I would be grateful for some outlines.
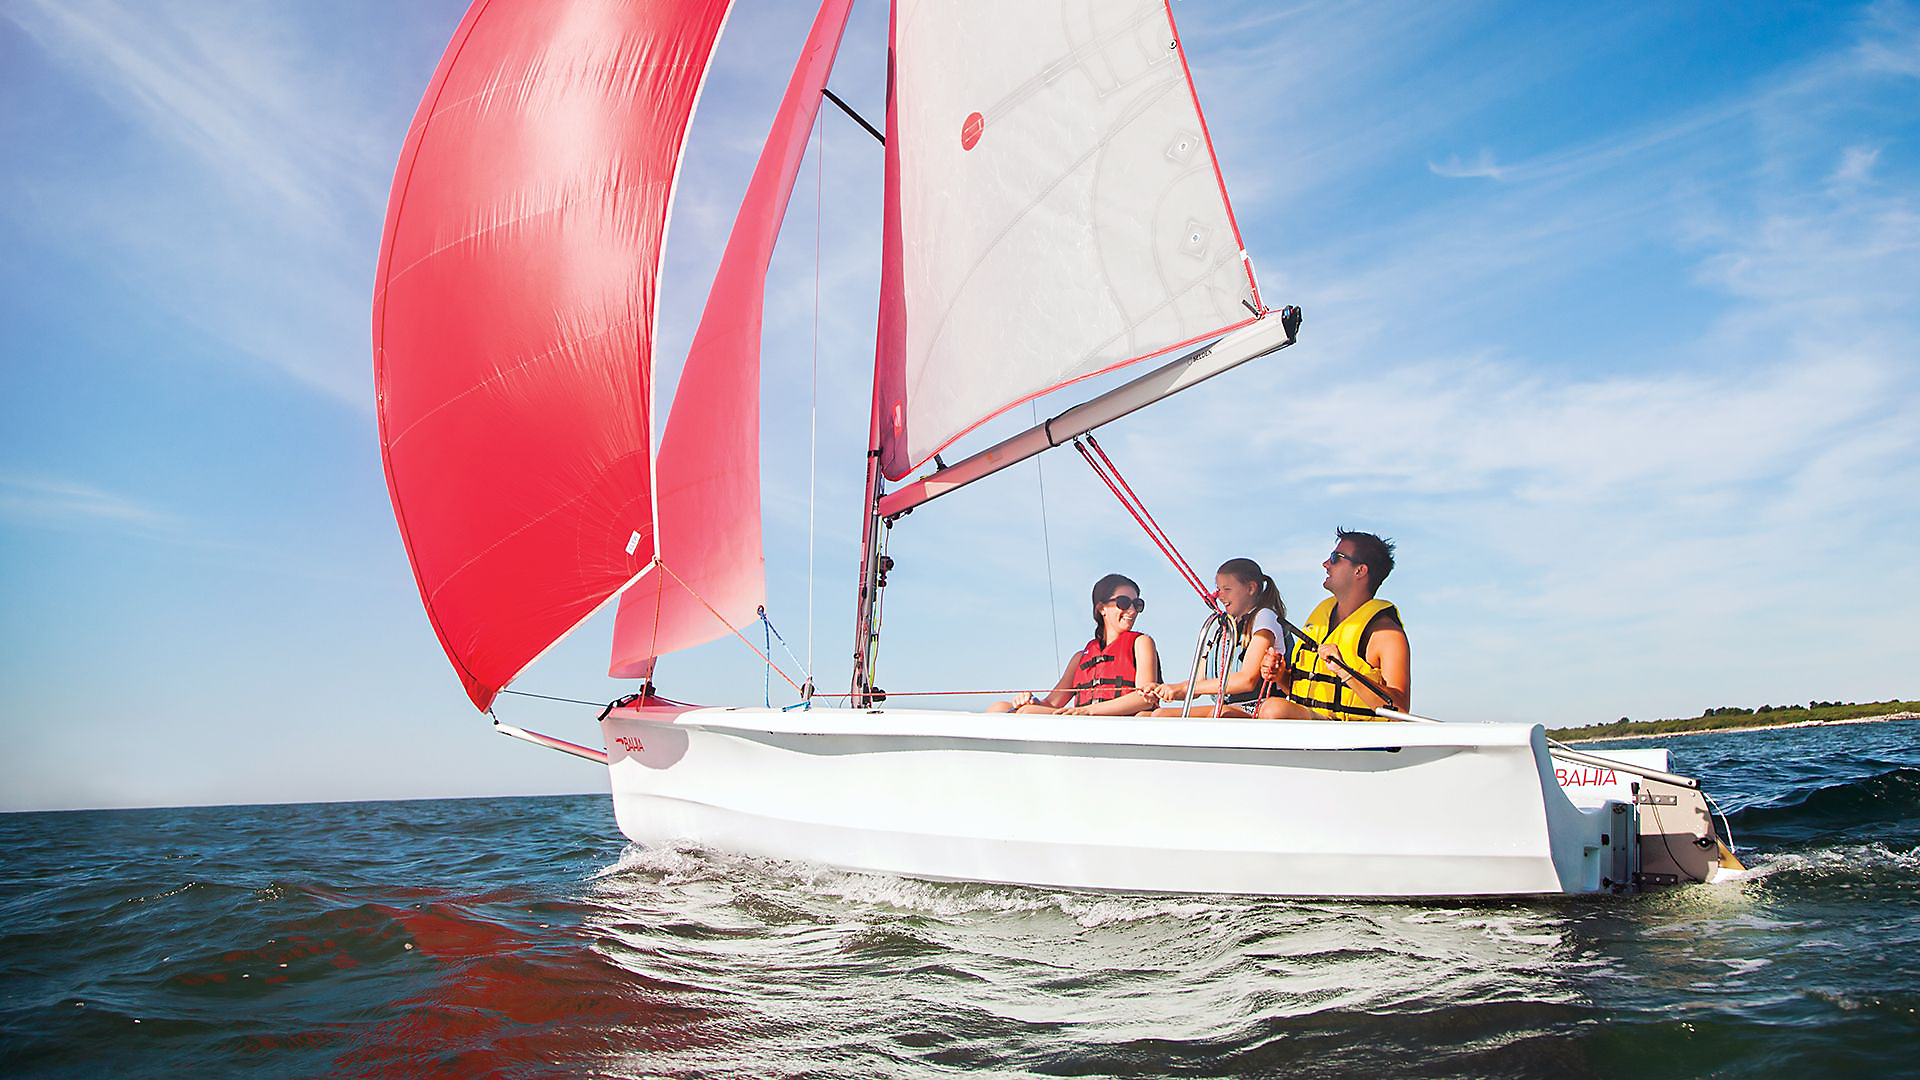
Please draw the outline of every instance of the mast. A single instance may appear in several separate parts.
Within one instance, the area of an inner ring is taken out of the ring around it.
[[[883,492],[882,457],[883,398],[878,356],[883,349],[891,319],[899,314],[891,310],[883,287],[876,336],[876,352],[862,508],[862,539],[851,687],[850,708],[868,707],[874,700],[874,670],[879,626],[880,596],[891,563],[880,551],[881,529],[887,527],[878,514],[878,502]],[[901,237],[893,186],[897,181],[897,159],[891,137],[896,135],[896,36],[898,8],[890,4],[882,126],[886,135],[881,135],[837,99],[833,99],[888,149],[884,180],[888,187],[882,249],[883,264],[890,257],[897,263]]]
[[[879,553],[880,529],[891,526],[882,521],[877,507],[884,488],[880,472],[879,427],[879,402],[876,395],[871,419],[869,448],[866,457],[866,478],[864,487],[860,579],[857,594],[856,635],[853,662],[850,708],[866,707],[873,699],[873,661],[878,641],[880,594],[891,562]]]

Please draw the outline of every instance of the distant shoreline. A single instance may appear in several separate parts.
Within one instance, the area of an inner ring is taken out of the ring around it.
[[[1839,719],[1808,719],[1782,723],[1720,728],[1715,728],[1583,738],[1565,738],[1557,740],[1568,744],[1607,742],[1761,731],[1822,726],[1831,726],[1875,723],[1920,718],[1920,712],[1897,712],[1875,716]]]

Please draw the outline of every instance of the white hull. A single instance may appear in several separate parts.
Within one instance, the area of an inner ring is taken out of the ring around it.
[[[647,845],[691,842],[741,853],[913,877],[1117,891],[1375,897],[1588,893],[1623,884],[1637,866],[1631,802],[1600,802],[1580,808],[1562,792],[1540,725],[1285,722],[968,715],[934,711],[652,707],[616,709],[603,721],[617,820],[627,837]]]

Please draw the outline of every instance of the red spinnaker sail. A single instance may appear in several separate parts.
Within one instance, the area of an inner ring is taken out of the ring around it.
[[[654,564],[657,516],[651,464],[652,360],[660,259],[686,131],[729,0],[475,0],[439,65],[405,141],[393,186],[376,280],[372,325],[379,426],[390,493],[428,616],[475,705],[482,708],[530,662]]]
[[[710,641],[753,619],[764,598],[764,564],[760,515],[759,364],[766,273],[851,6],[851,0],[826,0],[816,17],[740,207],[682,375],[658,455],[660,571],[640,581],[620,598],[609,672],[616,677],[647,677],[654,656]]]

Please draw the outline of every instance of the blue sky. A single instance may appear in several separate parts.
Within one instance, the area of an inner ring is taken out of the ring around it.
[[[1302,344],[1115,425],[1102,440],[1196,566],[1248,554],[1267,565],[1295,612],[1311,607],[1334,525],[1370,528],[1399,540],[1402,563],[1385,590],[1407,613],[1419,709],[1444,718],[1573,722],[1692,714],[1707,706],[1916,696],[1920,454],[1920,10],[1904,4],[1608,7],[1181,3],[1174,6],[1264,296],[1308,311]],[[493,736],[468,705],[425,620],[390,513],[375,443],[367,319],[383,207],[401,137],[462,6],[13,0],[0,16],[0,477],[0,809],[488,794],[605,788],[592,766]],[[831,113],[795,196],[768,296],[765,446],[770,612],[824,688],[846,682],[878,231],[878,147]],[[1201,610],[1077,458],[1057,453],[922,509],[897,529],[881,682],[898,690],[1044,685],[1085,635],[1084,590],[1109,569],[1139,578],[1165,655],[1187,655]],[[796,5],[740,0],[698,118],[670,242],[662,365],[677,363],[809,13]],[[726,641],[662,662],[663,685],[687,700],[759,702],[764,674],[751,653]],[[601,701],[622,691],[604,675],[608,617],[551,651],[516,688]],[[885,9],[862,0],[833,84],[877,120]],[[506,697],[501,717],[582,741],[597,737],[588,709]],[[818,326],[817,543],[809,589],[808,387]]]

